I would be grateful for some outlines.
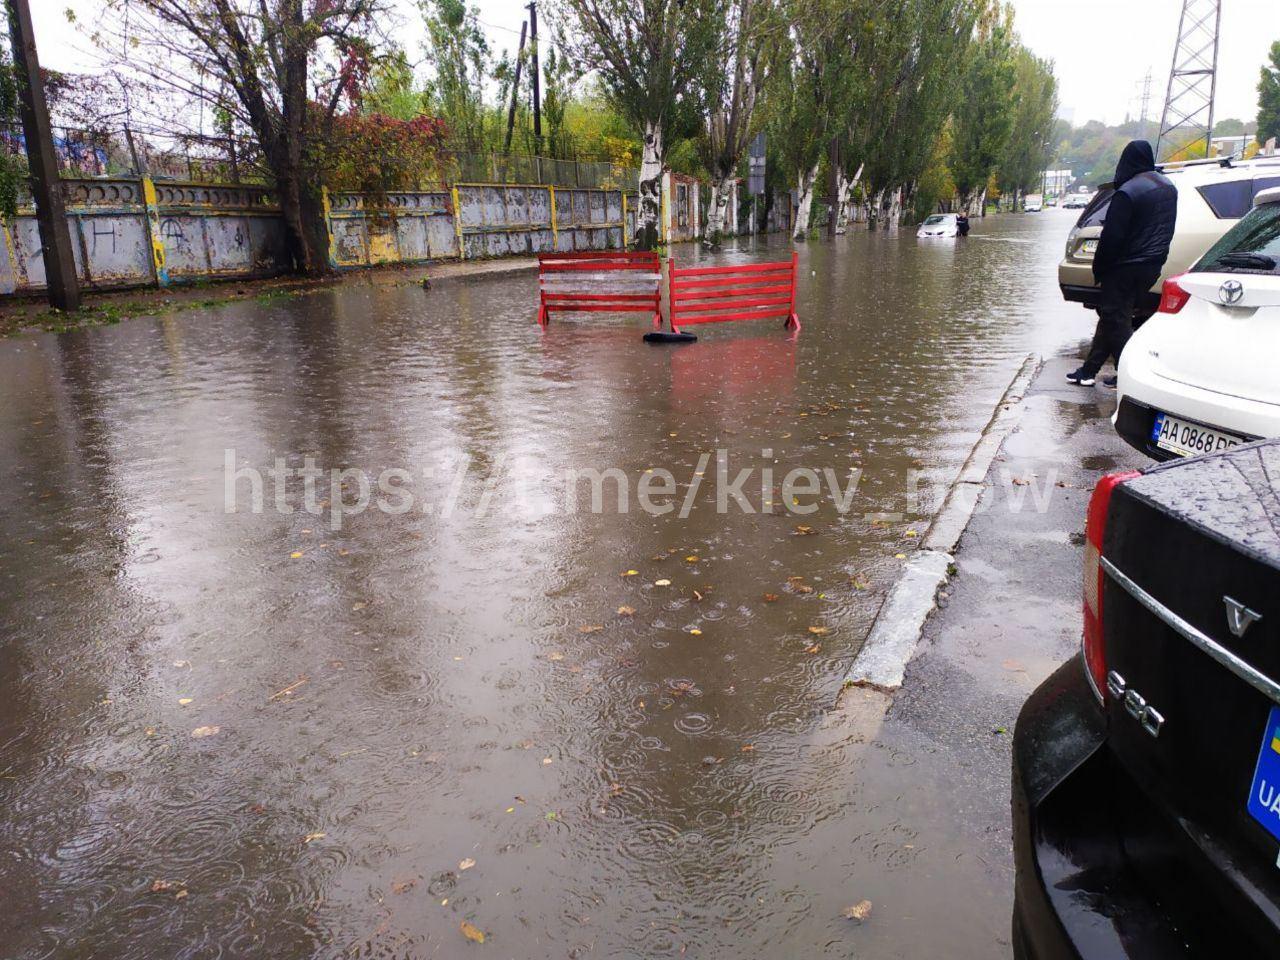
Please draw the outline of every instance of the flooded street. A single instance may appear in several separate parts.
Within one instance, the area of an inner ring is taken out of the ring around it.
[[[939,803],[946,790],[907,755],[878,755],[874,782],[864,779],[867,746],[824,722],[852,658],[935,506],[1027,353],[1054,351],[1088,333],[1085,312],[1060,300],[1054,274],[1071,211],[989,218],[964,242],[857,234],[800,247],[799,337],[770,322],[697,327],[694,346],[646,346],[647,319],[595,313],[534,324],[537,283],[532,272],[422,288],[355,282],[304,296],[228,305],[77,333],[0,341],[0,833],[0,954],[6,958],[421,957],[893,957],[997,934],[960,894],[950,909],[913,916],[904,906],[914,889],[945,890],[961,857],[980,875],[982,837],[928,844],[898,823],[897,808]],[[641,508],[641,483],[667,469],[675,478],[664,512]],[[783,259],[792,246],[778,239],[711,259]],[[781,489],[785,473],[806,466],[824,477],[820,494]],[[722,511],[717,462],[751,476]],[[876,919],[859,927],[840,912],[868,897]],[[320,476],[276,482],[269,470],[302,468],[309,457]],[[828,489],[859,479],[846,510]],[[594,511],[591,476],[612,470]],[[397,493],[378,483],[397,470]]]

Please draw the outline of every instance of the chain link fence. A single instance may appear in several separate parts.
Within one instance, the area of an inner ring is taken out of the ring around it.
[[[90,130],[58,126],[53,129],[54,148],[63,177],[143,176],[203,183],[269,184],[269,171],[254,143],[231,138],[138,129]],[[518,183],[602,189],[635,190],[639,169],[632,165],[515,154],[446,153],[441,160],[440,179],[416,185],[420,189],[438,188],[441,183]],[[25,163],[25,140],[20,123],[0,122],[0,150]]]

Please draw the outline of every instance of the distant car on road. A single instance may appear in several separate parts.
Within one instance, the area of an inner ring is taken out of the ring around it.
[[[1043,196],[1039,194],[1028,194],[1024,199],[1024,211],[1029,213],[1032,212],[1041,212],[1043,208]]]
[[[1088,194],[1071,194],[1066,197],[1062,204],[1062,209],[1082,209],[1087,207],[1093,195]]]
[[[1178,188],[1177,226],[1164,272],[1137,309],[1135,320],[1141,322],[1153,314],[1159,303],[1162,282],[1169,277],[1183,272],[1250,209],[1253,197],[1261,191],[1280,184],[1280,158],[1270,157],[1247,161],[1215,160],[1156,165]],[[1067,238],[1065,255],[1059,266],[1059,285],[1064,299],[1094,310],[1100,292],[1092,273],[1093,258],[1113,192],[1111,185],[1105,185],[1094,193]]]
[[[1165,280],[1158,312],[1131,337],[1120,360],[1117,386],[1119,401],[1113,420],[1118,433],[1134,447],[1159,460],[1219,450],[1262,437],[1280,436],[1280,190],[1274,187],[1257,195],[1255,208],[1224,235],[1188,272]]]
[[[921,238],[934,237],[956,237],[958,233],[958,219],[957,214],[952,213],[932,214],[924,220],[917,232],[917,237]]]
[[[1280,441],[1264,441],[1215,454],[1103,477],[1093,492],[1086,523],[1082,652],[1056,671],[1031,695],[1018,717],[1013,739],[1012,803],[1015,876],[1013,951],[1018,960],[1073,958],[1232,958],[1280,956],[1280,526],[1275,522],[1280,488]]]

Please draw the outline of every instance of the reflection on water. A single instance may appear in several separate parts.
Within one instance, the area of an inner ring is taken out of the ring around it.
[[[842,750],[815,746],[817,724],[925,517],[884,524],[865,514],[903,510],[909,469],[948,477],[961,462],[1022,355],[1061,337],[1050,268],[1062,233],[1056,221],[1017,217],[978,226],[978,235],[1026,242],[921,243],[861,234],[801,249],[800,339],[771,324],[701,328],[696,346],[645,346],[635,318],[557,319],[544,334],[532,322],[532,275],[422,289],[358,284],[270,305],[246,303],[99,330],[0,343],[0,608],[0,836],[1,942],[12,957],[456,956],[466,946],[458,924],[474,923],[502,957],[658,957],[850,956],[859,933],[828,906],[859,864],[895,871],[906,853],[892,829],[861,831],[857,768]],[[663,467],[687,483],[703,454],[723,448],[743,467],[863,469],[856,510],[842,517],[827,501],[811,516],[714,511],[714,491],[701,491],[688,518],[631,513],[363,513],[335,531],[309,512],[223,512],[225,449],[265,471],[277,457],[371,472],[465,459],[480,473],[529,457],[553,469],[618,467],[632,477]],[[724,257],[786,256],[781,243]]]

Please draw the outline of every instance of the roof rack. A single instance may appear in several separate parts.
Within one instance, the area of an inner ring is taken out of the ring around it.
[[[1156,164],[1156,169],[1162,171],[1168,169],[1182,169],[1186,167],[1216,165],[1226,168],[1233,166],[1233,156],[1205,158],[1178,161],[1168,161]]]

